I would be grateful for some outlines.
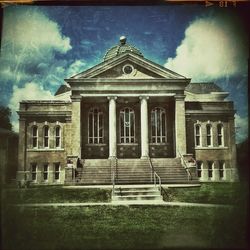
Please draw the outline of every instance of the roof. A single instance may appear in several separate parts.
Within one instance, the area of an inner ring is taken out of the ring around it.
[[[55,96],[62,94],[71,90],[71,88],[64,84],[62,84],[58,89],[55,94]]]
[[[187,86],[185,90],[192,93],[197,94],[208,94],[212,92],[224,92],[221,88],[214,83],[210,82],[204,82],[202,83],[191,83],[188,85]]]
[[[126,42],[126,37],[122,36],[121,38],[120,36],[120,43],[117,45],[109,49],[106,53],[104,57],[104,61],[108,60],[114,57],[127,52],[133,53],[142,57],[143,57],[143,55],[140,51],[140,50],[133,46],[127,43]]]

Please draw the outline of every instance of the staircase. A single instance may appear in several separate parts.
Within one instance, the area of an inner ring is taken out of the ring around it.
[[[151,184],[154,182],[151,178],[152,173],[148,159],[117,159],[117,163],[115,179],[115,185],[124,184]],[[111,185],[111,161],[108,159],[85,159],[83,168],[77,168],[78,175],[76,177],[76,184],[83,184],[87,185],[100,184],[104,184]],[[181,164],[181,158],[152,158],[151,161],[155,171],[160,177],[162,183],[198,183],[198,179],[188,180],[188,175],[186,171]]]
[[[151,180],[151,170],[147,159],[118,159],[117,162],[116,176],[115,183],[118,184],[133,184],[148,183],[152,183]]]
[[[111,175],[110,160],[106,159],[85,159],[83,168],[81,172],[77,172],[80,174],[76,178],[76,184],[87,184],[91,185],[96,184],[111,184]]]
[[[179,158],[153,158],[155,159],[151,159],[154,169],[161,178],[162,183],[185,183],[190,182],[188,179],[188,175],[186,171],[182,165],[181,164],[181,159]]]
[[[152,203],[159,202],[163,202],[163,198],[158,188],[154,186],[149,187],[145,186],[137,187],[133,186],[129,187],[130,186],[120,187],[115,187],[112,194],[112,202],[115,203],[127,204],[128,203],[137,203],[154,202]]]

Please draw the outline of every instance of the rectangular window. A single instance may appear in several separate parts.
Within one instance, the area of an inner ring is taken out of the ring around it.
[[[91,144],[97,144],[104,143],[104,121],[103,112],[98,108],[91,108],[88,114],[88,143]]]
[[[224,161],[219,161],[219,178],[222,179],[224,178],[224,163],[225,165]]]
[[[217,134],[218,142],[218,146],[223,146],[223,142],[224,144],[223,139],[223,125],[222,124],[218,124],[217,127]]]
[[[202,174],[202,162],[198,161],[197,162],[197,177],[200,178],[201,178]]]
[[[49,128],[50,127],[46,126],[44,128],[44,147],[47,148],[49,147]]]
[[[61,129],[58,125],[55,130],[55,136],[56,146],[57,148],[61,147]]]
[[[60,178],[60,163],[58,162],[56,163],[54,163],[54,176],[55,180],[59,180]]]
[[[207,135],[207,146],[212,146],[212,129],[211,125],[207,125],[206,127]]]
[[[37,126],[33,126],[32,131],[32,146],[33,148],[37,148],[38,144],[38,130]]]
[[[209,161],[208,164],[208,177],[211,178],[213,177],[213,162]]]
[[[44,181],[47,181],[48,179],[48,163],[45,163],[43,167],[43,177]]]
[[[31,163],[31,173],[32,181],[36,181],[37,177],[37,163]]]
[[[200,146],[201,144],[201,129],[200,125],[195,125],[195,142],[196,146]]]

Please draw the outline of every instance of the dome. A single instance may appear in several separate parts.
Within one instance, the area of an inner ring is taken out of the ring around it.
[[[138,49],[131,45],[126,43],[126,38],[127,37],[123,36],[121,37],[120,38],[120,44],[117,45],[109,49],[106,53],[104,57],[104,61],[108,60],[123,53],[132,53],[140,56],[143,57],[143,55]]]

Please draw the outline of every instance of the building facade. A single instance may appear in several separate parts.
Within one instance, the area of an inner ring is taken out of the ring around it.
[[[119,44],[108,50],[101,63],[85,71],[66,79],[64,84],[58,89],[54,100],[42,101],[22,101],[18,113],[20,118],[19,153],[19,167],[17,175],[18,180],[28,179],[35,183],[42,184],[63,184],[74,182],[77,178],[73,172],[81,166],[81,175],[78,179],[82,183],[110,183],[112,172],[120,176],[121,182],[123,174],[119,174],[119,166],[127,168],[127,180],[123,183],[129,183],[131,179],[135,183],[140,182],[140,176],[135,169],[145,171],[155,166],[154,171],[161,173],[163,182],[188,182],[192,174],[192,180],[209,181],[233,181],[237,179],[234,116],[235,110],[232,102],[225,99],[229,95],[213,83],[191,83],[191,79],[187,78],[165,68],[145,58],[139,50],[126,42],[126,37],[121,37]],[[189,171],[189,166],[191,162],[195,164],[195,171]],[[187,179],[177,175],[182,171],[186,172]],[[138,175],[137,179],[133,179],[136,172]]]

